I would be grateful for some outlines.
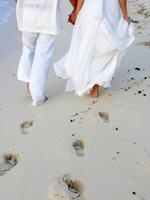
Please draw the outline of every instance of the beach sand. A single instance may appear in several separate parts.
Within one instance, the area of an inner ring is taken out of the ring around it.
[[[66,81],[58,78],[54,73],[53,64],[61,58],[68,51],[73,27],[67,23],[67,16],[72,9],[68,1],[61,1],[63,24],[63,30],[58,39],[46,87],[45,95],[50,99],[39,107],[33,107],[31,97],[25,94],[26,88],[26,84],[17,80],[17,69],[22,50],[21,33],[17,31],[16,19],[14,10],[9,18],[9,21],[0,26],[0,70],[1,74],[0,83],[0,173],[0,200],[61,200],[65,199],[92,200],[131,200],[135,199],[140,200],[150,200],[150,146],[149,133],[150,127],[149,118],[150,96],[150,22],[149,24],[150,17],[145,15],[144,13],[138,14],[139,9],[149,9],[150,1],[136,0],[130,0],[128,5],[129,7],[129,15],[132,19],[140,21],[135,26],[135,31],[136,39],[125,55],[112,81],[112,87],[108,89],[100,88],[100,96],[96,99],[92,99],[89,95],[85,95],[81,98],[74,95],[74,92],[64,93]],[[16,5],[9,0],[14,7]],[[1,156],[5,154],[5,158]]]

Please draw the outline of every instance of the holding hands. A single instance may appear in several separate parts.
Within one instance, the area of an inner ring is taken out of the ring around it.
[[[78,14],[79,13],[75,11],[77,10],[73,10],[72,12],[68,17],[68,22],[72,24],[73,25],[75,25],[76,19]]]
[[[71,14],[70,14],[68,18],[68,22],[72,23],[74,26],[79,12],[83,5],[84,1],[85,0],[69,0],[74,8],[74,9]]]

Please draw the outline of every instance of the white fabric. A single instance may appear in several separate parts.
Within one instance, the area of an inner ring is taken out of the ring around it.
[[[60,4],[60,0],[18,0],[17,3],[17,11],[16,9],[17,17],[18,27],[20,31],[29,32],[34,32],[48,34],[54,35],[58,35],[61,31],[62,27],[61,18]]]
[[[134,27],[132,23],[130,25],[125,21],[120,13],[120,6],[118,0],[85,0],[82,8],[77,18],[72,37],[72,39],[69,51],[61,60],[54,64],[56,75],[65,79],[69,79],[66,86],[66,91],[75,90],[75,93],[81,96],[85,93],[89,93],[92,88],[95,84],[106,87],[111,87],[110,83],[112,79],[122,57],[125,53],[125,49],[133,42],[134,38],[133,31],[134,31]]]
[[[20,61],[18,71],[18,80],[24,81],[25,82],[30,83],[30,88],[31,94],[33,101],[33,106],[37,106],[44,102],[45,98],[43,95],[45,88],[49,70],[53,54],[55,47],[56,40],[56,36],[34,33],[30,33],[24,32],[23,35],[23,44],[24,44],[23,48],[23,52]]]

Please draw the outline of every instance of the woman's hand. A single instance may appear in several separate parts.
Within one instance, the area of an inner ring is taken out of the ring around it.
[[[125,21],[129,22],[127,23],[130,24],[131,22],[130,18],[126,17],[124,17]]]

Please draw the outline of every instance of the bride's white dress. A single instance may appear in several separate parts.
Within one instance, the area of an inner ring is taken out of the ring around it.
[[[69,51],[61,60],[54,64],[54,68],[57,76],[68,80],[66,86],[66,91],[70,91],[75,90],[75,93],[81,96],[86,93],[88,93],[95,84],[105,87],[111,87],[110,83],[119,64],[122,57],[125,53],[125,50],[133,41],[135,39],[133,34],[134,28],[132,22],[130,25],[125,21],[120,13],[120,5],[118,0],[85,0],[82,8],[77,18],[75,26],[73,32],[71,43]]]

